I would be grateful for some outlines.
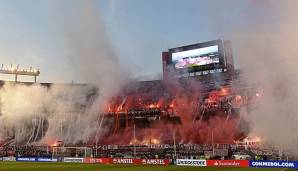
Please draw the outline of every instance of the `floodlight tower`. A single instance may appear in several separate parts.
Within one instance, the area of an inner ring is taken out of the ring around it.
[[[31,67],[28,69],[20,69],[18,64],[15,68],[12,64],[11,64],[10,68],[6,67],[4,67],[4,64],[2,64],[0,70],[0,74],[6,74],[15,75],[15,82],[19,81],[16,79],[18,79],[18,75],[23,75],[32,76],[34,77],[34,81],[36,84],[36,79],[38,75],[39,77],[40,72],[39,69],[34,69]]]

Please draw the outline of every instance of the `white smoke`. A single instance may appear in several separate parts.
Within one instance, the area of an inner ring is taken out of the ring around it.
[[[298,23],[295,21],[298,14],[297,8],[298,2],[289,0],[290,1],[250,1],[249,5],[258,7],[248,13],[246,17],[242,18],[241,25],[233,24],[231,28],[232,31],[231,36],[233,40],[234,48],[238,52],[236,57],[240,67],[243,71],[244,75],[249,82],[261,89],[259,103],[258,107],[251,113],[246,116],[251,123],[252,134],[261,136],[268,143],[290,150],[298,155],[298,137],[296,136],[298,133],[298,113],[297,115],[298,107],[296,103],[298,99],[298,76],[297,72],[298,56],[298,48],[296,47],[298,43]]]
[[[214,36],[230,40],[232,41],[234,57],[237,68],[241,69],[243,77],[252,85],[260,89],[259,106],[249,114],[243,109],[243,116],[248,119],[251,124],[251,134],[260,136],[265,141],[271,144],[290,150],[298,156],[298,140],[296,135],[298,134],[298,108],[296,104],[298,97],[298,76],[297,72],[298,60],[298,24],[297,20],[298,12],[298,1],[292,0],[285,0],[281,1],[271,0],[252,0],[240,1],[236,0],[216,1],[210,0],[204,4],[207,12],[205,16],[209,23],[209,27]]]
[[[79,131],[84,131],[84,127],[80,130],[77,128],[80,123],[79,117],[85,118],[89,116],[84,110],[90,101],[86,96],[95,90],[92,86],[83,85],[72,86],[66,85],[53,85],[49,88],[38,84],[29,86],[27,85],[23,85],[6,83],[0,90],[1,104],[1,113],[0,120],[1,124],[0,139],[4,140],[8,138],[14,138],[16,142],[26,143],[27,142],[33,142],[37,140],[36,133],[34,135],[34,127],[41,130],[39,132],[47,126],[46,122],[48,122],[48,129],[44,130],[43,134],[46,140],[69,140],[65,142],[80,140],[82,141],[88,138],[80,135]],[[76,130],[72,133],[68,132],[67,129]],[[69,137],[70,135],[72,139],[65,139],[65,137]],[[44,125],[40,125],[42,120]],[[60,129],[62,125],[64,129]],[[89,131],[95,131],[93,129]],[[89,134],[85,135],[89,137]],[[74,139],[75,135],[77,139]]]
[[[0,120],[1,124],[0,135],[0,140],[12,138],[17,142],[33,142],[38,140],[42,143],[46,143],[61,140],[67,143],[86,142],[94,137],[95,134],[100,137],[105,128],[99,128],[100,118],[100,114],[104,109],[104,104],[123,87],[128,79],[128,69],[122,66],[109,41],[95,1],[91,0],[67,0],[65,1],[51,1],[50,9],[52,12],[49,19],[53,39],[57,40],[57,44],[63,46],[56,50],[62,50],[65,56],[69,57],[68,60],[72,70],[64,72],[71,72],[76,82],[84,82],[93,86],[73,85],[54,85],[49,88],[35,84],[30,86],[5,84],[1,90],[1,113]],[[39,139],[34,133],[38,130],[43,133],[43,138]],[[99,93],[92,99],[86,99],[91,90],[94,94]],[[47,129],[40,131],[41,127],[47,125]],[[94,91],[95,87],[97,91]]]

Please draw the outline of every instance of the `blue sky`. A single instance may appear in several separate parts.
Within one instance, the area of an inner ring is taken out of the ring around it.
[[[161,52],[169,48],[211,40],[220,38],[225,39],[237,40],[233,31],[242,27],[247,27],[251,21],[262,23],[264,18],[270,23],[274,22],[274,17],[269,13],[256,4],[254,0],[141,0],[96,0],[96,7],[105,27],[107,35],[112,45],[113,49],[119,57],[123,64],[133,69],[134,76],[139,76],[156,77],[162,72],[161,59]],[[70,82],[74,79],[72,74],[70,73],[73,69],[68,60],[61,51],[61,45],[57,37],[52,35],[55,33],[53,26],[53,19],[48,19],[52,16],[51,6],[52,1],[20,0],[1,0],[0,5],[0,62],[7,65],[14,64],[21,64],[22,67],[34,66],[40,69],[42,73],[39,80],[42,82]],[[9,79],[14,78],[1,76],[0,79]],[[65,4],[61,3],[61,11]],[[237,57],[237,49],[234,51]]]

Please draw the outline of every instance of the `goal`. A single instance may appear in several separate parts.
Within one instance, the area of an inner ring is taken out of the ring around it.
[[[53,147],[52,150],[52,158],[57,158],[62,157],[60,158],[67,157],[82,158],[93,157],[92,148],[88,147],[65,147],[61,146],[63,147]]]

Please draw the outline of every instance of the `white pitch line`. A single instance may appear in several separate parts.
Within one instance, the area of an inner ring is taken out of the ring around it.
[[[285,168],[279,171],[284,171],[288,169],[289,168]]]

